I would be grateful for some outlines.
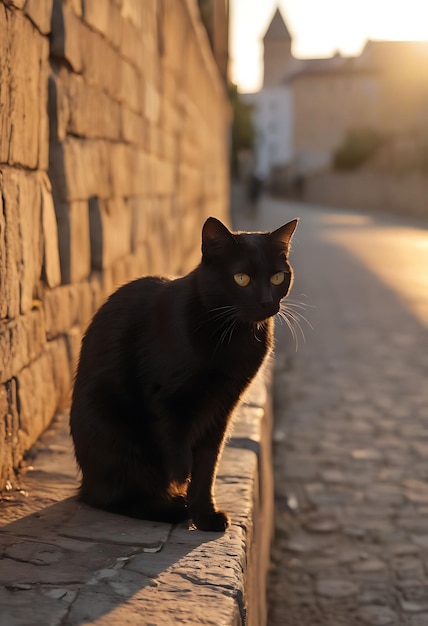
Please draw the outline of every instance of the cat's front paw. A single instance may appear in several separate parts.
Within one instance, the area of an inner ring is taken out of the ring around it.
[[[220,511],[214,511],[211,513],[199,515],[194,515],[192,519],[195,526],[200,530],[216,532],[224,532],[228,528],[230,524],[230,519],[226,512]]]

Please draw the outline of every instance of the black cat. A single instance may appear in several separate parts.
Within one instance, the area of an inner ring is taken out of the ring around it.
[[[202,235],[202,261],[196,269],[184,277],[173,280],[153,276],[139,279],[120,287],[96,313],[83,340],[74,389],[70,422],[76,457],[82,472],[81,499],[90,505],[139,518],[175,522],[190,518],[199,529],[223,532],[229,523],[228,515],[216,508],[213,491],[217,465],[232,411],[261,365],[273,342],[273,316],[280,310],[280,302],[288,293],[292,283],[293,271],[288,261],[289,243],[298,221],[294,220],[271,233],[232,233],[218,220],[211,217],[204,224]]]

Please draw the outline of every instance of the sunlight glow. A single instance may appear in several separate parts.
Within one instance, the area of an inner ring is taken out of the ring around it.
[[[255,91],[260,88],[262,77],[262,49],[261,40],[278,5],[293,37],[293,54],[298,57],[317,57],[330,56],[338,50],[345,55],[356,55],[360,53],[367,39],[400,40],[428,40],[428,0],[230,0],[231,28],[230,54],[231,58],[231,80],[239,86],[241,91]]]

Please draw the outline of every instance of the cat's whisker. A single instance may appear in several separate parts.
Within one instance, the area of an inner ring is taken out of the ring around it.
[[[299,319],[293,315],[290,311],[286,311],[285,313],[291,323],[294,323],[296,327],[300,332],[301,335],[304,342],[306,341],[306,338],[304,332],[300,323]]]
[[[238,322],[238,318],[235,318],[235,319],[231,326],[230,331],[228,343],[230,344],[234,330],[236,329]]]
[[[313,330],[315,329],[314,328],[309,320],[299,311],[294,310],[290,311],[289,308],[290,303],[286,302],[282,302],[281,305],[281,309],[287,310],[300,320],[300,319],[306,323]]]
[[[259,322],[261,323],[253,324],[252,323],[253,330],[253,334],[255,339],[260,343],[263,341],[257,336],[257,331],[260,330],[264,330],[265,328],[265,322]]]
[[[282,309],[279,310],[278,314],[277,314],[281,322],[285,322],[289,329],[295,344],[295,348],[297,353],[298,345],[298,338],[295,330],[293,326]]]
[[[286,300],[284,301],[288,304],[300,305],[301,307],[306,308],[316,308],[315,305],[312,305],[306,302],[300,300],[296,300],[287,296]],[[303,295],[305,294],[300,294]]]
[[[313,327],[309,320],[299,311],[301,310],[296,310],[296,307],[292,308],[291,309],[290,304],[296,304],[287,302],[281,302],[281,312],[284,320],[287,317],[289,324],[290,331],[292,326],[296,335],[295,340],[297,344],[297,334],[296,327],[301,335],[304,342],[307,341],[301,323],[304,321],[313,331]]]
[[[220,321],[223,318],[229,319],[229,316],[235,312],[235,307],[231,305],[219,307],[208,311],[203,315],[210,316],[205,319],[196,327],[194,333],[201,329],[205,325],[211,323]]]
[[[231,322],[232,324],[237,316],[230,314],[227,318],[222,320],[219,324],[214,327],[210,337],[213,337],[221,332],[220,339],[220,343],[222,343],[230,328]]]
[[[306,311],[309,305],[306,305],[298,303],[290,302],[288,300],[283,304],[285,304],[290,307],[293,308],[301,310]],[[310,308],[314,308],[316,307],[312,307]]]
[[[235,314],[221,324],[220,329],[217,329],[216,332],[222,328],[222,327],[226,326],[221,333],[216,345],[214,353],[220,346],[220,345],[226,342],[227,338],[229,337],[228,343],[230,343],[233,333],[239,321],[235,310]]]
[[[303,302],[300,300],[294,300],[294,299],[287,296],[286,300],[283,301],[282,304],[286,304],[301,309],[316,309],[315,305],[311,304],[306,303],[308,302]]]

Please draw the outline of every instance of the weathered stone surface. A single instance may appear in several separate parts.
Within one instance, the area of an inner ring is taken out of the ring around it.
[[[60,2],[54,2],[52,16],[52,28],[51,55],[67,61],[71,66],[75,72],[82,72],[82,38],[84,35],[83,27],[72,8],[68,3]]]
[[[148,585],[141,588],[138,593],[127,592],[128,597],[127,602],[119,601],[117,595],[97,592],[97,588],[86,587],[79,595],[73,604],[68,617],[69,623],[75,625],[87,621],[93,624],[111,626],[132,626],[135,622],[135,615],[143,615],[147,624],[156,624],[161,620],[163,625],[171,625],[179,623],[190,624],[202,624],[213,626],[220,624],[229,624],[236,626],[241,622],[239,608],[234,599],[225,595],[220,594],[214,589],[196,586],[179,576],[171,576],[165,586],[159,588]],[[161,616],[159,610],[162,606]]]
[[[83,17],[86,23],[104,35],[111,43],[117,49],[122,41],[122,27],[123,20],[119,6],[113,2],[107,2],[101,3],[96,0],[85,0],[83,8]]]
[[[426,449],[427,434],[425,418],[417,412],[423,394],[427,405],[426,366],[426,317],[421,324],[416,313],[427,301],[427,291],[412,281],[427,258],[418,245],[425,239],[425,226],[417,227],[389,218],[366,222],[368,216],[333,212],[327,208],[305,206],[300,233],[290,255],[297,274],[289,304],[300,303],[317,304],[303,312],[315,328],[314,334],[305,329],[306,343],[295,353],[288,327],[277,327],[275,372],[276,430],[282,434],[274,444],[277,501],[276,532],[269,594],[271,605],[269,626],[328,624],[356,626],[363,624],[410,625],[427,622],[427,476]],[[299,214],[299,204],[264,198],[254,219],[239,215],[238,228],[272,228]],[[394,257],[404,270],[400,283],[394,283],[394,271],[388,259]],[[320,532],[313,520],[327,520],[328,533]],[[297,496],[298,508],[285,506],[289,494]],[[373,255],[364,252],[369,239]],[[390,239],[395,231],[399,246]]]
[[[0,193],[2,208],[0,219],[1,230],[0,235],[0,241],[1,251],[0,262],[2,270],[0,275],[2,296],[0,299],[1,317],[10,319],[19,314],[20,306],[19,281],[18,266],[21,258],[21,254],[19,238],[19,226],[17,221],[12,219],[17,212],[16,202],[10,199],[6,169],[0,170]]]
[[[56,209],[58,229],[58,241],[59,245],[62,283],[74,283],[88,277],[91,271],[91,257],[89,223],[89,209],[87,201],[75,201],[70,203],[57,203]]]
[[[22,432],[22,438],[24,450],[28,449],[32,443],[36,440],[48,425],[54,416],[56,407],[56,394],[54,384],[52,366],[52,360],[48,351],[45,351],[39,358],[33,361],[19,372],[18,380],[19,413],[20,419],[20,429]],[[38,390],[37,394],[34,390]]]
[[[109,156],[113,150],[104,141],[96,140],[88,140],[68,136],[64,143],[54,145],[51,155],[52,182],[55,196],[60,201],[87,200],[95,195],[107,199],[112,194],[110,161]]]
[[[61,529],[61,533],[65,536],[100,542],[108,542],[154,549],[162,546],[167,540],[172,526],[166,524],[144,521],[108,513],[82,505],[75,513],[68,523]]]
[[[363,623],[372,626],[394,626],[399,624],[399,619],[397,614],[388,607],[376,606],[367,606],[359,611],[359,617]]]
[[[96,138],[112,140],[120,140],[121,120],[121,106],[98,87],[88,84],[81,75],[63,72],[59,72],[57,76],[57,88],[61,93],[61,104],[66,97],[66,101],[58,113],[67,115],[62,125],[62,134],[66,133],[87,138]]]
[[[56,625],[65,620],[71,626],[87,621],[96,624],[133,624],[141,617],[147,623],[224,624],[238,626],[246,619],[248,624],[265,624],[264,593],[263,588],[267,562],[260,551],[262,543],[253,539],[259,531],[266,537],[270,524],[254,487],[264,479],[258,472],[257,463],[248,465],[251,452],[243,451],[244,457],[241,461],[237,449],[224,456],[220,473],[229,485],[236,509],[233,514],[240,525],[233,524],[223,535],[191,530],[184,525],[173,528],[169,525],[136,520],[90,508],[67,496],[76,489],[76,470],[67,427],[67,417],[65,413],[41,438],[31,456],[31,471],[21,477],[21,490],[6,503],[0,533],[0,543],[4,566],[0,572],[0,614],[7,624]]]
[[[12,458],[12,452],[11,448],[15,443],[13,429],[11,422],[11,413],[9,393],[9,385],[0,384],[0,440],[5,443],[0,448],[0,478],[3,485],[10,481],[11,475],[11,468],[13,467]]]
[[[2,88],[0,92],[0,126],[2,130],[0,137],[0,163],[5,163],[21,165],[34,169],[37,167],[39,155],[39,141],[47,143],[47,134],[39,137],[39,120],[46,110],[47,94],[47,85],[41,82],[41,68],[48,63],[48,51],[47,42],[24,15],[19,11],[10,10],[2,3],[0,7],[0,31],[2,35],[0,42],[0,75],[2,79]]]
[[[56,407],[60,410],[62,410],[69,406],[71,401],[71,392],[72,374],[67,342],[65,337],[61,337],[48,343],[48,347],[52,361],[52,371],[55,394],[54,398]]]
[[[131,250],[131,214],[128,207],[122,198],[114,198],[105,202],[96,198],[91,198],[89,205],[89,212],[91,243],[91,264],[94,269],[102,270],[106,267],[112,266],[114,262],[125,256]]]
[[[22,314],[31,308],[35,286],[41,275],[42,260],[41,235],[41,192],[37,176],[24,171],[11,168],[3,168],[0,182],[3,201],[3,213],[6,227],[4,233],[7,264],[7,270],[5,274],[5,295],[8,306],[7,317],[14,317],[18,313],[17,306]]]
[[[36,602],[38,607],[37,614],[38,623],[48,626],[57,626],[66,615],[69,608],[67,602],[60,602],[56,599],[47,597],[29,586],[19,587],[0,587],[0,616],[7,614],[8,624],[11,626],[22,626],[26,624],[34,624],[35,613],[34,613]]]
[[[319,580],[316,586],[316,590],[319,595],[334,599],[338,599],[356,595],[358,592],[358,586],[350,581],[342,580],[329,579],[325,580]]]
[[[54,0],[26,0],[24,10],[25,12],[40,31],[41,33],[47,35],[50,31],[51,21],[53,4]]]
[[[61,282],[61,273],[58,243],[58,235],[57,226],[50,182],[45,174],[41,178],[42,215],[43,249],[43,272],[47,285],[51,288],[58,286]]]
[[[44,299],[44,305],[46,325],[46,331],[48,340],[52,339],[67,332],[78,320],[79,295],[76,286],[72,285],[63,285],[52,290],[46,291]]]
[[[141,147],[145,147],[147,142],[146,124],[143,118],[138,114],[132,111],[125,106],[121,106],[121,135],[124,141],[130,143],[135,144]]]

